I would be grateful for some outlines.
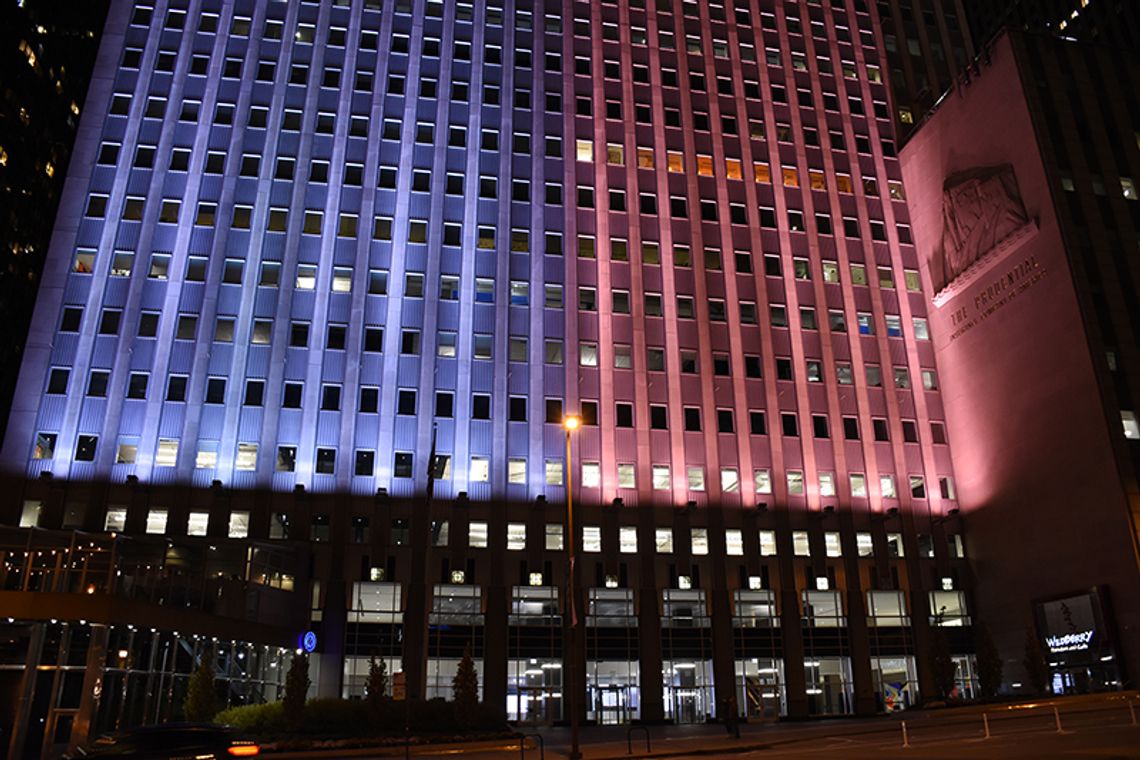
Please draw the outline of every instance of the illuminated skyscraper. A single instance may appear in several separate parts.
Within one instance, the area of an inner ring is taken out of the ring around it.
[[[415,694],[446,695],[463,646],[472,644],[485,699],[520,721],[562,720],[561,691],[574,687],[586,718],[702,721],[735,705],[742,715],[866,713],[902,707],[934,689],[926,658],[934,624],[947,633],[963,690],[974,689],[963,546],[923,292],[896,152],[879,18],[865,2],[507,2],[171,0],[154,5],[113,3],[39,300],[3,457],[8,474],[3,521],[59,536],[76,529],[180,546],[160,561],[173,568],[195,553],[255,547],[264,564],[217,571],[246,588],[278,582],[281,623],[250,644],[281,643],[310,626],[319,636],[314,686],[321,695],[360,694],[369,654],[387,656]],[[566,441],[560,421],[571,412],[584,423],[571,437],[580,618],[577,652],[564,651]]]

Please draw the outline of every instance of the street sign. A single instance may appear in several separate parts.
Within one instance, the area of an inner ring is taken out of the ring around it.
[[[404,701],[406,698],[406,673],[402,671],[394,673],[392,680],[392,696],[395,701]]]

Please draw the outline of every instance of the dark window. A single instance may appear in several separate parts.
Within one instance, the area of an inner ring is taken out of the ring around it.
[[[491,417],[491,399],[489,395],[483,394],[474,394],[472,401],[472,418],[479,420],[489,420]]]
[[[226,378],[216,377],[208,378],[205,399],[205,403],[219,404],[224,403],[225,397]]]
[[[413,454],[406,452],[396,452],[394,459],[394,477],[403,478],[411,478],[413,475]]]
[[[284,385],[282,405],[283,408],[301,408],[302,402],[302,398],[303,384],[299,382],[286,382]]]
[[[860,440],[858,421],[855,417],[843,417],[844,438],[847,440]]]
[[[699,432],[701,429],[700,412],[699,408],[691,407],[687,407],[683,409],[684,426],[684,430],[691,432]]]
[[[650,405],[650,425],[651,429],[658,429],[662,430],[667,429],[667,407],[660,405]]]
[[[623,403],[619,402],[616,406],[616,427],[623,428],[633,428],[633,405],[629,403]]]
[[[404,415],[414,415],[416,412],[416,390],[402,389],[398,391],[397,404],[397,414]]]
[[[749,413],[750,433],[753,435],[767,435],[766,422],[766,416],[764,412],[760,411],[753,411]]]
[[[824,415],[812,415],[813,433],[814,437],[824,439],[829,438],[829,431],[828,418]]]
[[[781,416],[782,431],[784,436],[798,436],[798,425],[796,415],[793,413],[782,413]]]
[[[318,448],[316,454],[316,473],[321,474],[333,474],[335,470],[336,450],[331,448]]]

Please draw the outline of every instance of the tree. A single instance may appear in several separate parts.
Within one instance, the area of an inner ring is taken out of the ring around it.
[[[183,713],[188,722],[207,722],[213,719],[219,708],[215,688],[215,677],[212,654],[208,650],[202,656],[188,683],[187,691],[183,704]]]
[[[976,627],[976,654],[977,672],[980,695],[984,698],[989,698],[996,695],[1001,686],[1003,675],[1003,663],[988,626],[983,623]]]
[[[457,720],[461,725],[472,727],[476,721],[478,708],[478,678],[472,657],[470,643],[465,648],[455,676],[452,681],[453,691],[453,702]]]
[[[1032,627],[1026,629],[1024,656],[1023,662],[1028,682],[1034,694],[1041,695],[1046,694],[1051,675],[1050,669],[1046,661],[1044,652]]]
[[[388,691],[388,676],[386,662],[382,657],[379,661],[373,655],[369,661],[369,669],[365,687],[365,695],[368,702],[374,709],[378,708]]]
[[[294,654],[285,682],[285,692],[283,702],[283,711],[287,725],[296,727],[301,724],[303,716],[305,703],[310,682],[308,674],[308,656],[304,654]]]
[[[931,628],[929,655],[931,671],[936,689],[939,697],[944,699],[952,696],[955,686],[956,666],[951,655],[949,644],[940,622],[941,615],[937,615],[934,624]]]

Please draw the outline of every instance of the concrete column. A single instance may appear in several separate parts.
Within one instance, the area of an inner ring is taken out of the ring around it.
[[[18,700],[13,723],[13,729],[8,756],[15,759],[22,758],[24,754],[24,746],[30,721],[35,695],[38,669],[41,659],[47,624],[40,622],[32,624],[25,662],[25,669],[21,680]]]
[[[847,627],[850,650],[854,697],[853,709],[856,715],[873,715],[878,711],[874,697],[874,684],[870,659],[871,653],[870,636],[867,620],[866,596],[863,588],[853,520],[849,510],[845,510],[839,514],[841,546],[842,545],[847,609]]]
[[[728,560],[725,548],[723,506],[709,510],[709,525],[711,585],[705,584],[711,603],[712,644],[715,705],[717,718],[724,722],[730,717],[722,713],[729,704],[737,702],[735,683],[735,652],[732,627],[733,617],[732,599],[729,587],[729,575],[726,567]]]
[[[780,510],[776,515],[777,553],[779,573],[778,588],[782,653],[784,664],[784,683],[787,705],[787,717],[792,718],[802,718],[808,716],[808,705],[804,667],[804,650],[800,604],[790,525],[786,511]]]
[[[659,588],[665,588],[667,577],[659,581],[657,576],[658,564],[667,560],[657,558],[671,555],[657,555],[655,551],[656,531],[658,514],[652,508],[640,507],[639,512],[639,546],[644,547],[640,553],[640,574],[636,603],[638,630],[639,690],[641,720],[646,723],[662,723],[665,715],[663,697],[661,631],[659,607]]]
[[[68,751],[73,753],[77,747],[87,744],[91,736],[101,699],[104,669],[106,661],[109,632],[108,626],[101,624],[92,624],[85,666],[85,672],[78,711],[73,724]]]
[[[319,665],[316,685],[316,696],[320,698],[339,698],[342,692],[344,664],[344,642],[347,623],[347,583],[342,579],[325,581],[325,597],[321,620],[321,635],[318,643],[319,653]]]

